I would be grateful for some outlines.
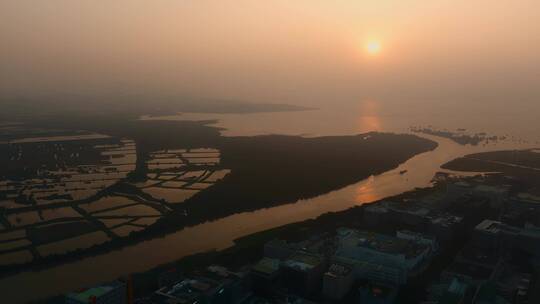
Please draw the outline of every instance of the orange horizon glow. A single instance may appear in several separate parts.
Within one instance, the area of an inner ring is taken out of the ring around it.
[[[419,1],[358,1],[346,0],[338,2],[298,0],[294,1],[161,1],[121,0],[108,2],[57,0],[52,1],[4,0],[0,5],[2,47],[0,58],[0,94],[7,97],[53,95],[59,92],[78,95],[82,92],[114,95],[129,92],[168,96],[193,96],[297,104],[316,107],[327,105],[329,100],[348,104],[369,96],[391,100],[435,100],[442,102],[485,99],[487,103],[496,100],[503,105],[510,98],[537,102],[540,92],[535,85],[538,81],[540,40],[530,38],[540,36],[536,13],[540,8],[539,1]]]

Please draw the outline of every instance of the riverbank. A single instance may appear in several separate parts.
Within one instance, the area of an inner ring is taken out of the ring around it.
[[[540,154],[534,149],[528,149],[524,150],[512,150],[498,151],[470,154],[464,156],[451,161],[443,165],[442,168],[457,171],[480,172],[499,172],[505,175],[520,179],[527,185],[534,186],[540,184]]]
[[[133,138],[137,145],[137,167],[124,183],[119,183],[107,191],[135,192],[136,188],[128,186],[125,182],[143,179],[146,175],[148,154],[156,150],[202,147],[217,147],[223,153],[221,166],[232,171],[225,179],[181,204],[173,206],[173,211],[144,230],[85,249],[81,249],[62,254],[45,256],[26,264],[4,266],[0,270],[0,276],[6,277],[27,270],[37,271],[109,252],[204,223],[237,214],[295,202],[299,200],[312,198],[395,168],[415,155],[435,149],[438,144],[429,140],[410,135],[371,133],[354,136],[340,136],[313,138],[306,138],[295,136],[264,136],[227,138],[219,136],[216,129],[206,126],[206,122],[156,121],[76,121],[69,120],[41,122],[48,127],[68,128],[82,125],[91,130],[95,130],[123,138]],[[163,134],[165,128],[172,133]]]

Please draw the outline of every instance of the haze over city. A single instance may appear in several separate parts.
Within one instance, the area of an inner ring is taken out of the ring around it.
[[[540,303],[540,2],[531,0],[377,0],[271,0],[108,0],[1,0],[0,5],[0,303],[101,304],[336,304],[340,303],[505,304]]]

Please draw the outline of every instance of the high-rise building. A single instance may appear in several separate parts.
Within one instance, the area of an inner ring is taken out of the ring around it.
[[[341,300],[349,291],[354,281],[353,267],[345,264],[333,263],[325,274],[323,278],[323,295],[328,298],[334,300]]]
[[[282,262],[283,278],[285,285],[293,292],[302,295],[309,295],[320,290],[322,283],[322,278],[326,268],[326,261],[322,256],[305,252],[297,252],[289,258]]]

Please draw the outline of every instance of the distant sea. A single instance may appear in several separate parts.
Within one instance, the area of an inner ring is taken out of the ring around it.
[[[258,113],[241,114],[181,113],[174,115],[151,117],[146,117],[142,119],[175,120],[218,120],[214,125],[226,129],[221,133],[226,136],[247,136],[267,134],[280,134],[309,136],[348,135],[375,131],[405,133],[409,131],[411,127],[429,127],[434,129],[451,131],[464,130],[468,134],[486,133],[491,136],[505,136],[509,143],[514,143],[518,146],[525,144],[540,144],[540,105],[516,106],[511,107],[511,101],[507,105],[491,106],[479,104],[435,104],[429,103],[391,104],[374,101],[364,101],[357,104],[324,106],[313,110],[286,112]]]

